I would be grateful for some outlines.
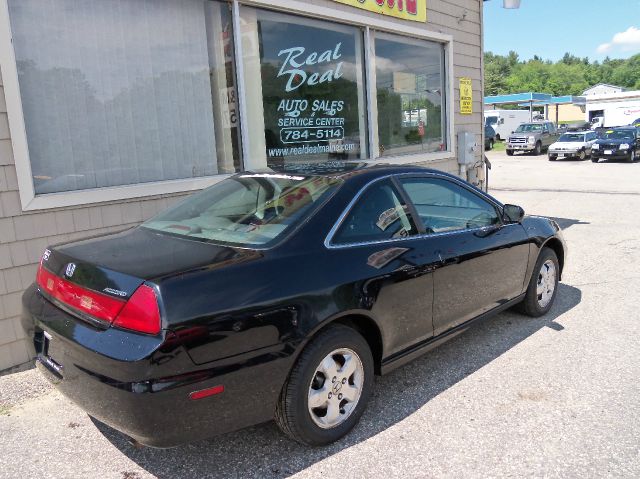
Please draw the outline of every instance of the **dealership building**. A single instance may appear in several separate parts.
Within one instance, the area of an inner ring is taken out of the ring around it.
[[[0,373],[27,366],[30,359],[20,321],[22,292],[34,281],[40,255],[47,245],[127,229],[154,215],[185,194],[207,186],[240,171],[294,165],[298,169],[317,162],[364,161],[398,164],[419,164],[456,174],[484,188],[482,109],[482,0],[262,0],[240,1],[193,0],[0,0]]]

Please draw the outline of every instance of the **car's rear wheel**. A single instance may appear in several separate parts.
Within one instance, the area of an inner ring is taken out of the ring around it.
[[[275,419],[281,430],[298,442],[314,446],[324,445],[336,441],[348,433],[357,423],[365,408],[372,391],[374,370],[373,356],[367,342],[358,332],[346,326],[336,325],[323,331],[307,345],[294,366],[282,390],[276,412]]]
[[[520,311],[532,317],[538,317],[547,313],[551,308],[555,300],[557,294],[560,270],[557,255],[552,249],[545,247],[540,253],[527,289],[525,297],[523,301],[519,306]]]

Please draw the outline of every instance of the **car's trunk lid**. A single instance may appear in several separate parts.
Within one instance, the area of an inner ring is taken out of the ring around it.
[[[255,251],[248,251],[175,237],[140,228],[135,228],[123,232],[51,247],[45,251],[38,274],[38,282],[41,292],[57,306],[80,318],[93,323],[97,326],[109,327],[126,303],[145,282],[156,283],[163,277],[178,274],[198,268],[220,267],[260,257]]]

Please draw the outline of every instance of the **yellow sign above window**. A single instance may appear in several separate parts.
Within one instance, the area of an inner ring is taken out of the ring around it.
[[[472,82],[471,78],[464,77],[459,79],[460,101],[460,113],[469,115],[472,114],[473,91],[472,86]]]
[[[334,0],[334,1],[370,11],[384,15],[390,16],[407,20],[422,22],[426,22],[427,16],[426,0]]]

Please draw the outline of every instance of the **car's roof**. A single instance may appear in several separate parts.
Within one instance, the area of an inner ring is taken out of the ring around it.
[[[256,174],[294,174],[310,176],[322,176],[342,178],[346,179],[357,176],[383,176],[394,174],[418,172],[429,173],[429,172],[451,176],[441,171],[413,165],[395,165],[382,163],[378,161],[374,162],[360,161],[361,162],[351,161],[332,161],[334,162],[314,163],[303,163],[274,166],[268,169],[262,169],[247,171],[239,174],[238,176]]]

